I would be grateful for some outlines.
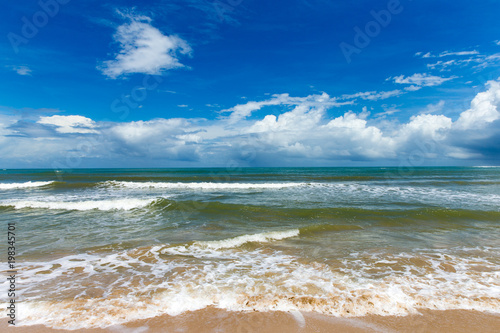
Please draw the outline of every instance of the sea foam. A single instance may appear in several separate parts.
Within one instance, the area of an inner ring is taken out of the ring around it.
[[[353,254],[338,268],[320,262],[308,261],[271,249],[258,249],[249,251],[233,248],[218,248],[220,260],[211,260],[210,256],[192,260],[182,256],[162,254],[161,245],[148,248],[134,249],[112,254],[83,254],[70,256],[43,263],[27,262],[19,265],[20,283],[24,286],[23,299],[20,303],[20,325],[43,324],[50,327],[71,329],[113,326],[134,320],[148,318],[163,314],[175,315],[212,306],[231,311],[309,311],[341,317],[373,315],[406,315],[422,309],[446,310],[451,309],[465,309],[500,313],[500,286],[498,280],[498,265],[489,255],[488,251],[474,250],[484,258],[475,257],[465,258],[455,250],[421,250],[394,254],[384,253],[365,253]],[[44,297],[60,293],[77,296],[63,300]]]
[[[175,183],[163,182],[137,182],[115,181],[108,181],[104,184],[115,186],[138,189],[145,188],[172,189],[193,189],[216,190],[234,190],[257,189],[277,189],[303,186],[307,183],[295,183],[291,182],[285,183],[226,183],[204,182],[197,182],[185,183],[179,182]]]
[[[74,201],[37,201],[31,200],[7,202],[0,203],[0,206],[9,206],[18,209],[28,208],[43,209],[66,210],[79,210],[77,211],[96,210],[106,211],[113,210],[128,210],[145,207],[155,201],[157,198],[145,199],[133,199],[130,198],[126,199],[102,200]]]
[[[37,182],[27,181],[29,182],[19,183],[0,183],[0,190],[18,189],[29,188],[45,186],[54,183],[54,181],[41,181]]]
[[[164,249],[162,253],[187,253],[191,252],[195,253],[201,250],[215,250],[235,248],[239,247],[247,243],[254,242],[258,242],[262,243],[294,237],[299,235],[299,229],[292,229],[294,230],[276,231],[264,233],[242,235],[237,237],[213,241],[197,241],[188,246],[178,246]]]

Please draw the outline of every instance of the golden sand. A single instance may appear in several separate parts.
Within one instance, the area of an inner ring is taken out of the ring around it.
[[[39,325],[13,328],[11,326],[7,327],[7,320],[1,320],[0,331],[5,332],[28,333],[53,333],[57,332],[88,333],[99,333],[106,332],[129,333],[200,332],[227,332],[234,333],[254,332],[285,333],[334,332],[412,332],[467,333],[474,332],[495,333],[500,331],[500,315],[467,310],[423,311],[419,314],[404,316],[371,316],[352,318],[341,318],[322,315],[314,313],[286,312],[230,312],[223,310],[211,308],[204,309],[175,316],[164,315],[148,319],[131,322],[124,325],[115,326],[104,329],[58,330]]]

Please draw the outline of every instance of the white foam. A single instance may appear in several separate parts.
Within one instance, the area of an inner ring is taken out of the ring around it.
[[[269,242],[275,240],[280,240],[293,237],[298,236],[300,232],[299,229],[292,229],[294,230],[282,231],[277,231],[264,233],[243,235],[232,238],[216,241],[203,241],[195,242],[192,246],[197,246],[203,248],[216,249],[214,250],[220,249],[233,248],[238,247],[246,243],[253,242]]]
[[[10,206],[16,209],[31,208],[51,209],[58,210],[79,210],[77,211],[96,210],[106,211],[113,210],[130,210],[136,208],[142,208],[152,203],[156,198],[150,199],[123,199],[101,200],[75,201],[36,201],[32,200],[20,201],[4,202],[0,203],[1,206]]]
[[[342,183],[309,183],[309,187],[319,191],[308,194],[320,197],[333,194],[341,200],[348,202],[352,200],[362,200],[366,202],[371,202],[375,199],[390,202],[404,201],[409,203],[414,202],[433,205],[439,204],[448,207],[460,203],[460,209],[466,206],[475,207],[472,209],[477,209],[476,205],[479,203],[490,206],[491,205],[497,206],[500,202],[500,195],[494,194],[484,194],[463,190],[453,190],[424,186],[420,187],[404,186],[392,186],[368,184],[350,183],[346,184]]]
[[[136,182],[114,181],[109,181],[104,184],[129,188],[137,188],[135,189],[146,188],[171,189],[192,189],[215,190],[233,190],[256,189],[277,189],[303,186],[307,183],[295,183],[291,182],[287,183],[216,183],[212,182],[184,183],[179,182],[175,183],[163,182]]]
[[[375,199],[385,202],[404,202],[445,206],[451,208],[460,203],[460,208],[474,207],[475,210],[478,204],[497,207],[500,202],[500,195],[489,193],[479,193],[458,189],[452,190],[444,188],[436,188],[432,186],[394,186],[358,183],[293,182],[271,183],[232,183],[198,182],[183,183],[179,182],[139,182],[117,181],[105,181],[101,185],[134,190],[198,190],[206,192],[238,192],[272,190],[285,190],[290,191],[290,196],[302,202],[313,201],[323,201],[327,198],[332,198],[341,202],[349,202],[356,201],[371,202]],[[283,198],[271,200],[281,200]]]
[[[162,251],[163,254],[177,254],[188,255],[196,257],[205,256],[214,258],[220,256],[221,254],[220,250],[235,248],[237,248],[247,243],[254,242],[266,243],[275,240],[280,240],[293,237],[298,236],[300,232],[299,229],[292,229],[292,230],[268,232],[267,233],[251,234],[215,241],[196,241],[190,245],[184,245],[164,248]]]
[[[293,317],[297,323],[300,328],[304,328],[306,323],[305,319],[301,312],[294,310],[296,311],[291,311],[290,313]]]
[[[76,255],[42,263],[20,263],[18,284],[23,291],[20,307],[20,325],[43,324],[53,328],[75,329],[119,325],[129,321],[148,318],[163,314],[175,315],[211,306],[232,311],[289,311],[301,325],[303,320],[296,311],[307,311],[343,317],[352,317],[368,315],[406,315],[422,309],[465,309],[500,313],[500,274],[496,257],[489,257],[492,253],[478,251],[478,256],[463,258],[458,251],[429,250],[398,254],[378,253],[359,253],[338,267],[301,259],[268,248],[246,251],[237,248],[199,249],[196,259],[161,254],[161,246],[146,249],[138,249],[105,255]],[[218,252],[218,260],[212,260],[211,254]],[[57,300],[58,295],[74,295]],[[418,264],[411,263],[413,258],[418,259]],[[4,288],[8,281],[1,283]],[[398,262],[393,265],[386,262]]]
[[[0,183],[0,190],[18,189],[27,188],[39,187],[48,185],[54,183],[54,181],[47,181],[43,182],[41,181],[37,182],[27,181],[29,182],[19,183]]]

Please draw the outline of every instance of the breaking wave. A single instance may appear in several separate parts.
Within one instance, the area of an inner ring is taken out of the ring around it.
[[[156,198],[150,199],[126,199],[104,200],[73,201],[33,201],[31,200],[23,201],[5,202],[0,204],[2,206],[12,207],[15,209],[23,209],[27,208],[38,209],[71,210],[83,211],[92,210],[99,210],[103,211],[116,210],[129,210],[137,208],[142,208],[147,206],[154,202]]]
[[[53,181],[40,181],[36,182],[28,181],[29,182],[19,183],[0,183],[0,190],[18,189],[29,188],[40,187],[49,185],[55,182]]]

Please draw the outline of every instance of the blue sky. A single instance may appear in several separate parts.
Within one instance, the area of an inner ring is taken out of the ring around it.
[[[251,166],[438,165],[498,165],[500,161],[499,131],[500,117],[500,4],[496,1],[385,1],[328,1],[324,0],[258,1],[247,0],[109,1],[42,0],[6,3],[0,16],[2,65],[0,84],[0,168],[38,167],[53,168],[104,167]]]

